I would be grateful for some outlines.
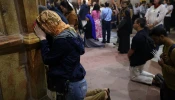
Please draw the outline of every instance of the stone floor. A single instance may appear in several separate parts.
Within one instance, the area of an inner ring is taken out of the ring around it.
[[[98,88],[106,88],[106,87],[111,89],[111,99],[114,100],[160,100],[159,95],[159,88],[152,86],[150,86],[143,84],[130,81],[129,76],[129,62],[126,54],[122,54],[118,53],[117,48],[118,47],[114,47],[113,43],[105,44],[105,48],[86,48],[86,52],[81,58],[81,62],[85,69],[86,69],[87,73],[86,77],[88,85],[88,89],[90,90]],[[159,73],[161,73],[161,69],[159,65],[157,63],[157,58],[155,58],[150,61],[147,62],[145,66],[145,70],[154,74]],[[114,30],[113,29],[112,35],[111,42],[115,42],[117,38],[116,39],[116,34]],[[157,55],[161,55],[162,46],[161,46],[159,51]],[[134,35],[135,34],[131,34],[131,40]]]

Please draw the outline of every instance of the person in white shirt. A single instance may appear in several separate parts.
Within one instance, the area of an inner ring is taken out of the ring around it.
[[[93,9],[95,4],[97,3],[95,2],[93,2],[93,4],[90,8],[90,13],[91,13]]]
[[[144,18],[144,17],[146,13],[147,7],[146,6],[146,2],[142,2],[142,5],[140,7],[140,17],[143,18]]]
[[[167,2],[167,7],[166,5],[167,10],[168,10],[166,15],[164,19],[164,26],[168,35],[170,33],[170,29],[171,19],[171,15],[173,8],[173,4],[172,6],[169,0]]]
[[[138,4],[137,2],[133,8],[134,12],[132,19],[132,23],[134,23],[135,19],[139,18],[140,16],[139,17],[140,9],[138,5]]]
[[[167,12],[167,9],[163,6],[162,2],[164,1],[160,0],[154,0],[154,5],[150,7],[145,16],[146,17],[147,25],[148,28],[151,29],[158,26],[163,27],[163,21],[165,16]]]

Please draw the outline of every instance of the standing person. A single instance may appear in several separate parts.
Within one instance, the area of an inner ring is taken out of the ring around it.
[[[172,24],[171,22],[171,28],[172,26],[174,31],[175,29],[175,10],[174,8],[171,15],[171,20]],[[172,0],[173,9],[174,7],[175,9],[175,0]]]
[[[168,11],[164,19],[164,26],[166,30],[167,34],[170,34],[171,20],[171,15],[173,8],[173,4],[172,6],[169,0],[167,2],[167,7],[166,7]]]
[[[132,19],[132,23],[134,24],[135,19],[136,19],[140,17],[140,9],[138,5],[138,4],[137,2],[133,8],[134,12]]]
[[[130,11],[127,6],[127,2],[125,1],[123,1],[122,4],[122,10],[120,12],[120,22],[118,26],[117,27],[118,34],[119,40],[119,44],[118,51],[123,54],[128,53],[128,52],[130,48],[130,35],[132,32],[132,24],[130,15]]]
[[[102,29],[100,17],[100,6],[97,4],[95,4],[92,12],[91,15],[94,20],[95,24],[96,38],[98,41],[100,37],[101,39],[102,37]]]
[[[70,26],[69,25],[64,23],[58,15],[54,12],[49,10],[45,10],[39,15],[37,19],[37,23],[34,29],[37,36],[39,37],[41,46],[41,53],[43,60],[44,64],[48,65],[49,67],[48,71],[47,72],[47,76],[52,82],[52,89],[56,91],[57,93],[62,94],[65,96],[65,100],[83,100],[86,94],[87,90],[87,84],[85,79],[84,78],[86,74],[86,73],[83,67],[80,63],[80,55],[84,54],[84,49],[83,42],[79,35],[76,33],[74,29],[70,28]],[[54,39],[51,49],[49,46],[48,42],[46,38],[46,34],[50,34]]]
[[[69,25],[75,29],[76,30],[78,30],[78,18],[76,13],[69,3],[66,1],[61,1],[60,6],[61,10],[62,9],[64,16],[66,16],[66,18],[68,21]]]
[[[162,53],[158,62],[158,63],[161,67],[164,80],[164,84],[162,84],[160,91],[160,96],[161,100],[175,100],[175,78],[174,80],[175,76],[175,42],[171,39],[167,37],[166,31],[165,29],[160,27],[155,27],[157,28],[153,28],[153,30],[152,30],[150,35],[154,41],[157,45],[164,45],[163,49],[163,53]]]
[[[111,27],[112,29],[116,29],[117,23],[117,17],[115,13],[115,11],[113,11],[111,23]]]
[[[59,5],[55,4],[57,3],[53,1],[55,0],[49,0],[48,3],[49,1],[50,5],[51,6],[47,7],[48,9],[53,11],[57,13],[66,24],[68,23],[67,19],[66,18],[63,14],[61,9],[60,9]]]
[[[147,10],[146,3],[147,2],[143,1],[141,6],[140,7],[140,17],[143,18],[144,18]]]
[[[135,20],[133,27],[137,32],[135,36],[133,37],[132,41],[131,48],[128,53],[128,57],[130,61],[130,79],[133,81],[139,82],[151,85],[153,82],[153,78],[156,77],[152,74],[148,72],[144,71],[143,70],[144,66],[147,61],[145,58],[145,55],[144,55],[146,51],[145,48],[145,46],[147,42],[145,36],[148,36],[149,37],[148,33],[144,30],[144,28],[146,24],[146,20],[142,18],[139,18]]]
[[[102,43],[107,43],[105,42],[110,43],[111,28],[112,13],[111,7],[110,9],[109,7],[109,3],[106,2],[105,4],[105,8],[103,9],[101,17],[102,21],[102,31],[103,35],[102,33],[103,37]],[[107,32],[107,42],[106,39],[106,30]]]
[[[89,9],[88,5],[87,5],[85,0],[83,0],[83,3],[80,8],[79,15],[81,20],[84,21],[86,17],[86,16],[89,12],[90,9]]]
[[[167,12],[167,10],[162,4],[162,0],[154,0],[154,5],[150,7],[145,16],[146,17],[147,25],[148,28],[151,29],[158,26],[159,27],[163,27],[163,21],[165,16]]]
[[[90,8],[90,15],[93,10],[95,4],[98,4],[95,2],[93,2],[92,6]]]
[[[133,5],[132,5],[130,0],[128,0],[128,7],[130,11],[130,14],[132,20],[133,12]]]
[[[105,7],[104,8],[104,4],[101,4],[100,11],[102,12]]]

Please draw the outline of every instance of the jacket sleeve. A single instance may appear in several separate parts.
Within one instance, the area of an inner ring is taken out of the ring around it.
[[[48,41],[46,40],[44,40],[40,42],[41,44],[41,53],[44,64],[48,65],[53,64],[54,64],[60,61],[62,57],[65,53],[67,49],[66,48],[66,42],[64,42],[65,40],[60,42],[60,40],[57,41],[56,39],[55,42],[53,44],[51,49],[49,48]]]
[[[162,69],[169,73],[174,74],[175,76],[175,48],[172,52],[171,57],[171,59],[170,57],[172,64],[173,62],[173,66],[172,66],[165,64],[162,66]]]

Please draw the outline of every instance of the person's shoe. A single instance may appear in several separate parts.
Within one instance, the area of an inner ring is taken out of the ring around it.
[[[104,41],[102,41],[102,43],[107,43]]]
[[[105,42],[109,43],[111,42],[107,41]]]
[[[152,85],[159,87],[164,83],[164,80],[162,75],[160,74],[156,74],[154,78],[153,79]]]

